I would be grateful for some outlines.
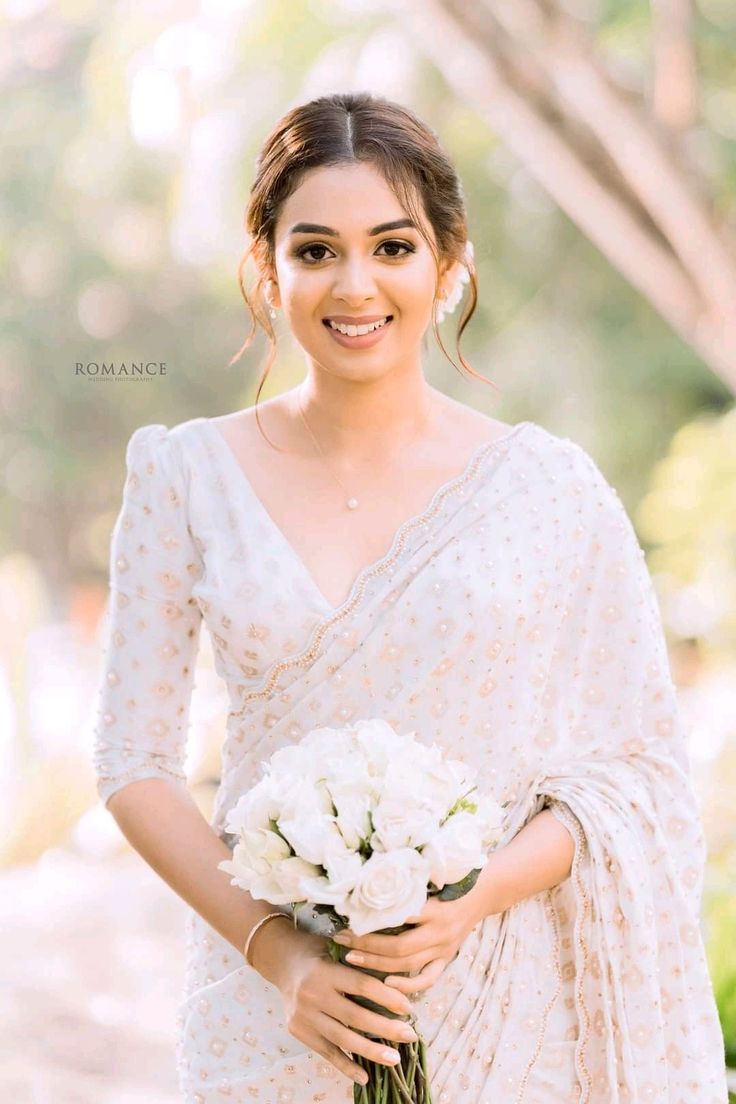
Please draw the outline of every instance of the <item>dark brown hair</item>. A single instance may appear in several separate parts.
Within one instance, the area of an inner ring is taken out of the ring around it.
[[[290,109],[277,123],[263,143],[256,161],[256,173],[245,214],[245,227],[251,241],[238,266],[239,286],[252,320],[250,333],[227,367],[232,366],[253,341],[259,323],[270,340],[270,350],[256,395],[256,419],[258,399],[276,356],[276,338],[263,292],[264,274],[268,267],[274,268],[275,226],[284,201],[297,189],[304,175],[313,168],[357,162],[375,165],[415,224],[433,254],[439,272],[440,260],[461,261],[468,236],[465,206],[460,182],[452,162],[440,146],[436,134],[406,107],[384,98],[363,92],[326,95]],[[455,345],[462,367],[476,379],[497,386],[469,366],[459,349],[459,341],[477,305],[477,276],[472,258],[468,263],[470,297],[459,320]],[[244,285],[244,269],[250,256],[257,262],[258,278],[250,293]],[[414,200],[417,193],[435,237],[436,247],[423,231]],[[457,368],[442,342],[435,314],[440,283],[436,285],[432,323],[434,335],[444,355]]]

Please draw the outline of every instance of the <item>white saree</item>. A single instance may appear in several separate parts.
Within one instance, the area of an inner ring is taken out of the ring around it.
[[[261,762],[317,725],[337,726],[362,717],[381,717],[473,764],[487,792],[510,807],[505,843],[543,807],[550,807],[576,840],[572,874],[562,883],[478,924],[435,984],[414,1000],[419,1029],[426,1040],[434,1104],[726,1104],[723,1044],[698,919],[705,849],[655,595],[636,536],[616,493],[583,448],[528,421],[475,450],[458,476],[438,488],[424,511],[403,523],[384,557],[362,570],[342,606],[331,607],[259,500],[213,422],[201,417],[175,427],[143,426],[128,442],[125,496],[113,534],[108,645],[96,734],[96,766],[103,800],[133,778],[183,776],[187,716],[200,623],[207,625],[231,703],[213,826],[222,836],[226,812],[261,775]],[[354,1098],[348,1079],[287,1033],[279,993],[191,909],[187,920],[188,966],[179,1021],[178,1070],[185,1104],[337,1104]],[[299,922],[318,930],[322,919],[303,911]]]

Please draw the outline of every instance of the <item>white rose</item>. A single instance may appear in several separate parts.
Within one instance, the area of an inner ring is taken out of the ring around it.
[[[318,777],[330,778],[342,776],[344,771],[354,769],[355,760],[362,757],[353,732],[348,728],[341,730],[325,728],[311,730],[299,745],[303,747],[318,769]]]
[[[499,803],[485,794],[472,794],[469,798],[477,803],[477,811],[475,815],[479,825],[479,831],[484,847],[491,847],[497,843],[503,832],[505,817],[505,811]]]
[[[335,822],[347,847],[357,851],[362,841],[370,835],[370,817],[376,801],[372,789],[366,790],[363,778],[332,781],[326,784],[336,811]]]
[[[252,831],[247,830],[241,842],[235,846],[232,859],[219,863],[218,868],[231,875],[231,884],[246,890],[256,899],[266,900],[273,904],[293,904],[306,900],[301,888],[301,880],[312,878],[319,874],[320,869],[298,857],[292,855],[288,844],[275,833],[261,830]]]
[[[234,883],[248,890],[254,878],[269,874],[275,864],[291,856],[291,850],[287,842],[276,833],[266,829],[245,829],[234,849],[232,859],[218,864],[218,868],[232,874]]]
[[[318,875],[302,879],[301,886],[305,899],[313,903],[330,904],[341,915],[345,915],[347,899],[360,877],[363,864],[362,856],[344,847],[342,850],[336,850],[328,855],[325,862],[326,876]]]
[[[310,778],[318,776],[319,764],[319,758],[312,747],[305,740],[301,742],[285,746],[278,749],[271,755],[267,765],[270,775],[281,782],[288,781],[298,778]]]
[[[458,799],[476,785],[477,773],[474,768],[459,760],[444,760],[440,750],[433,745],[433,755],[425,764],[418,782],[421,787],[442,810],[440,819],[445,817]],[[476,791],[468,796],[473,800]]]
[[[240,798],[234,807],[227,812],[225,826],[229,832],[239,835],[248,829],[268,828],[271,820],[278,820],[282,805],[281,798],[269,777],[265,777],[244,794]]]
[[[398,733],[387,723],[378,719],[356,722],[358,743],[365,758],[370,775],[379,781],[386,776],[387,772],[400,766],[410,772],[417,773],[422,771],[426,755],[429,749],[418,741],[414,732]]]
[[[429,864],[416,850],[407,848],[387,853],[375,852],[363,865],[359,879],[347,902],[345,911],[351,930],[360,935],[387,927],[402,925],[407,917],[420,911],[426,902]]]
[[[296,856],[293,856],[274,865],[268,873],[256,876],[249,887],[249,892],[254,898],[268,901],[272,904],[299,904],[309,900],[303,890],[303,883],[319,874],[319,868]]]
[[[368,781],[368,773],[366,763],[360,752],[353,748],[343,748],[339,749],[330,749],[321,756],[322,776],[326,785],[330,786],[337,782],[342,783],[351,781],[357,784],[362,780],[365,786]]]
[[[360,838],[365,838],[367,827],[364,822],[368,811],[375,802],[381,782],[372,776],[362,747],[357,743],[354,732],[347,730],[340,732],[316,729],[307,736],[312,753],[320,764],[317,776],[331,794],[337,810],[338,823],[347,840],[357,847]]]
[[[331,846],[339,844],[339,831],[332,812],[333,804],[329,792],[322,783],[300,779],[293,783],[283,802],[283,810],[278,822],[279,831],[283,834],[291,845],[296,855],[310,863],[321,865],[325,855]]]
[[[372,812],[374,830],[370,840],[372,848],[386,852],[401,848],[416,848],[426,843],[436,832],[442,815],[431,803],[418,801],[415,795],[416,785],[407,780],[394,779]]]
[[[354,724],[356,739],[368,764],[368,770],[373,777],[381,777],[389,764],[396,757],[405,741],[387,722],[377,718],[360,720]]]
[[[482,825],[473,814],[461,811],[449,818],[422,850],[422,856],[428,862],[431,882],[440,890],[447,884],[453,884],[460,881],[474,869],[479,869],[484,866],[487,858],[483,845],[482,834]]]
[[[235,862],[240,862],[257,873],[265,873],[273,864],[291,856],[292,852],[288,843],[276,832],[266,829],[247,830],[242,834],[233,854]]]
[[[303,813],[292,818],[282,818],[279,822],[279,829],[290,843],[296,855],[310,863],[323,866],[325,857],[331,846],[341,841],[340,831],[332,817],[308,816]]]
[[[422,747],[421,754],[414,759],[410,756],[391,761],[386,771],[384,782],[373,816],[374,831],[370,841],[374,848],[387,851],[399,847],[421,847],[433,836],[451,806],[450,795],[455,800],[457,796],[444,781],[437,749]],[[430,763],[420,761],[426,757]]]

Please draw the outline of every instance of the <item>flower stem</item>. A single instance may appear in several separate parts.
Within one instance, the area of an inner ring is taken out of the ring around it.
[[[389,1076],[393,1086],[396,1091],[393,1095],[393,1100],[398,1104],[417,1104],[404,1080],[402,1072],[399,1065],[388,1068]]]
[[[423,1039],[419,1039],[419,1051],[423,1084],[423,1091],[420,1104],[432,1104],[431,1099],[431,1094],[427,1064],[427,1055],[426,1046]]]
[[[408,1046],[409,1059],[407,1069],[406,1080],[412,1091],[415,1089],[418,1052],[418,1043],[413,1043]]]

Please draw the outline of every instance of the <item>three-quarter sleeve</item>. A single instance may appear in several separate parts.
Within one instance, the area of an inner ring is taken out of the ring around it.
[[[112,532],[110,551],[110,584],[105,635],[105,650],[94,730],[93,758],[99,796],[105,805],[113,793],[135,780],[156,777],[186,781],[184,767],[189,711],[202,616],[191,589],[202,572],[202,562],[189,526],[187,486],[177,441],[164,425],[143,425],[132,434],[126,449],[127,472],[121,507]]]

